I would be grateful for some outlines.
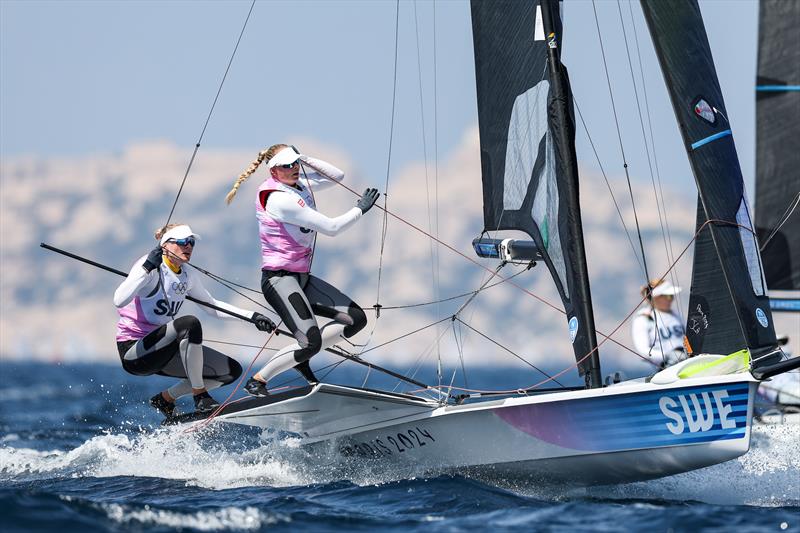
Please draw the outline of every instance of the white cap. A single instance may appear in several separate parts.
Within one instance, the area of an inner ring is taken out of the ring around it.
[[[164,245],[168,241],[172,239],[183,239],[192,236],[199,241],[200,236],[192,231],[188,225],[179,225],[168,230],[161,238],[160,241],[160,245]]]
[[[286,147],[279,151],[276,155],[272,157],[267,164],[268,168],[272,168],[279,165],[291,164],[298,160],[301,156],[291,147]]]
[[[652,289],[652,296],[654,297],[666,295],[675,295],[681,292],[683,290],[679,287],[673,286],[671,282],[666,280],[661,283]]]

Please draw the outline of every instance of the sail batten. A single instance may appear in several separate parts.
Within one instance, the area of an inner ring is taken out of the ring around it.
[[[567,71],[560,63],[558,43],[561,37],[561,25],[557,1],[543,0],[524,2],[517,0],[499,0],[491,2],[472,0],[471,7],[478,105],[484,209],[484,231],[519,230],[530,235],[548,268],[563,302],[567,316],[566,331],[573,346],[579,372],[591,387],[600,386],[600,369],[579,208],[578,179],[574,143],[574,115]]]
[[[680,129],[698,189],[697,229],[687,330],[688,345],[693,353],[729,354],[746,347],[753,352],[755,364],[771,364],[775,357],[761,358],[760,354],[769,353],[777,345],[768,299],[765,293],[764,276],[732,133],[726,117],[725,106],[697,0],[661,0],[654,2],[642,0],[642,7]]]

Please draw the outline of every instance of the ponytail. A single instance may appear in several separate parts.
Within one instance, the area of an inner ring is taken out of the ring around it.
[[[233,200],[239,188],[246,179],[257,170],[261,163],[272,158],[279,150],[288,146],[284,144],[276,144],[263,151],[259,152],[258,156],[243,173],[239,175],[232,188],[226,196],[226,204],[230,204]]]

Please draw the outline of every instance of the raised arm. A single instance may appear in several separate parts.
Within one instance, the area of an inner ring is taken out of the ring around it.
[[[269,195],[266,207],[268,214],[275,219],[283,222],[314,230],[329,236],[334,236],[350,227],[362,216],[362,210],[358,207],[354,207],[338,217],[331,218],[322,214],[305,204],[301,204],[289,194],[277,191]]]
[[[299,159],[306,173],[301,173],[301,177],[309,183],[313,191],[323,190],[330,187],[336,183],[344,180],[345,173],[340,169],[325,161],[304,155],[301,155]]]
[[[132,301],[135,296],[141,292],[150,292],[157,286],[159,274],[157,268],[148,270],[143,266],[149,256],[143,256],[136,261],[131,268],[127,278],[119,285],[114,294],[114,305],[118,308],[123,307]]]

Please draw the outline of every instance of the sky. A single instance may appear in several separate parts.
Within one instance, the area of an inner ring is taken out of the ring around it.
[[[124,269],[151,246],[150,231],[165,221],[251,5],[249,1],[155,2],[0,1],[0,356],[115,360],[112,335],[116,315],[108,302],[118,280],[37,248],[41,240]],[[207,128],[175,213],[205,236],[196,256],[209,269],[248,286],[256,286],[258,251],[250,197],[256,186],[250,182],[230,209],[221,203],[233,180],[265,146],[284,141],[344,168],[352,188],[385,187],[388,169],[393,210],[421,227],[429,228],[428,197],[438,189],[441,239],[465,251],[481,227],[477,118],[469,4],[462,1],[400,2],[397,23],[397,84],[394,92],[396,2],[334,1],[257,1]],[[694,182],[638,4],[597,1],[596,6],[626,155],[637,198],[647,196],[650,177],[623,36],[630,40],[637,86],[645,88],[657,149],[658,164],[676,242],[686,243],[694,231]],[[576,138],[583,177],[582,200],[598,328],[609,333],[636,303],[639,279],[632,252],[609,200],[584,130]],[[752,181],[757,3],[720,0],[700,2],[747,184]],[[569,68],[574,94],[604,168],[618,194],[627,190],[591,1],[565,2],[563,60]],[[439,274],[431,268],[429,241],[393,221],[382,274],[382,303],[412,303],[463,292],[485,281],[485,272],[441,251]],[[546,312],[499,288],[469,314],[486,331],[499,331],[517,352],[558,366],[571,358],[562,315]],[[314,270],[368,307],[376,300],[380,216],[370,212],[357,227],[338,238],[319,241]],[[637,205],[654,270],[668,267],[652,198]],[[435,320],[447,310],[426,308],[410,318],[385,320],[368,339],[373,345]],[[403,356],[392,350],[373,353],[377,360],[408,364],[436,351],[437,329]],[[257,346],[262,339],[244,325],[208,322],[208,338],[234,338]],[[323,212],[335,214],[353,206],[354,197],[341,191],[325,199]],[[482,365],[495,360],[485,355],[497,347],[479,344],[463,357]],[[547,275],[540,271],[528,286],[557,301]],[[247,309],[259,303],[209,289]],[[245,363],[252,355],[251,347],[230,351]],[[679,265],[682,283],[688,287],[689,259]],[[631,355],[606,347],[613,362]],[[630,207],[621,203],[626,222],[633,223]],[[626,326],[614,338],[628,343]],[[622,32],[619,9],[627,24]],[[525,319],[510,323],[511,314]]]
[[[0,115],[0,154],[73,155],[119,151],[132,142],[164,138],[183,148],[195,146],[250,6],[250,1],[4,1],[0,2]],[[385,181],[392,119],[396,3],[391,1],[262,1],[257,1],[203,140],[203,147],[259,149],[286,138],[313,137],[351,152],[359,168],[375,183]],[[477,120],[469,6],[464,1],[414,2],[400,1],[397,40],[398,62],[391,164],[447,155]],[[643,149],[623,38],[636,43],[632,30],[637,31],[657,143],[667,155],[680,148],[671,111],[638,4],[597,1],[574,0],[564,3],[564,63],[569,67],[576,98],[607,168],[618,172],[622,168],[615,136],[605,130],[613,122],[594,16],[595,9],[602,32],[620,121],[634,179],[646,173],[646,163],[637,156]],[[756,48],[757,2],[742,0],[715,0],[700,2],[746,178],[751,180],[754,109],[753,87]],[[689,166],[676,157],[663,157],[665,179],[687,174]],[[637,24],[621,32],[619,9],[627,22],[632,11]],[[585,149],[585,135],[581,134],[579,150]]]

